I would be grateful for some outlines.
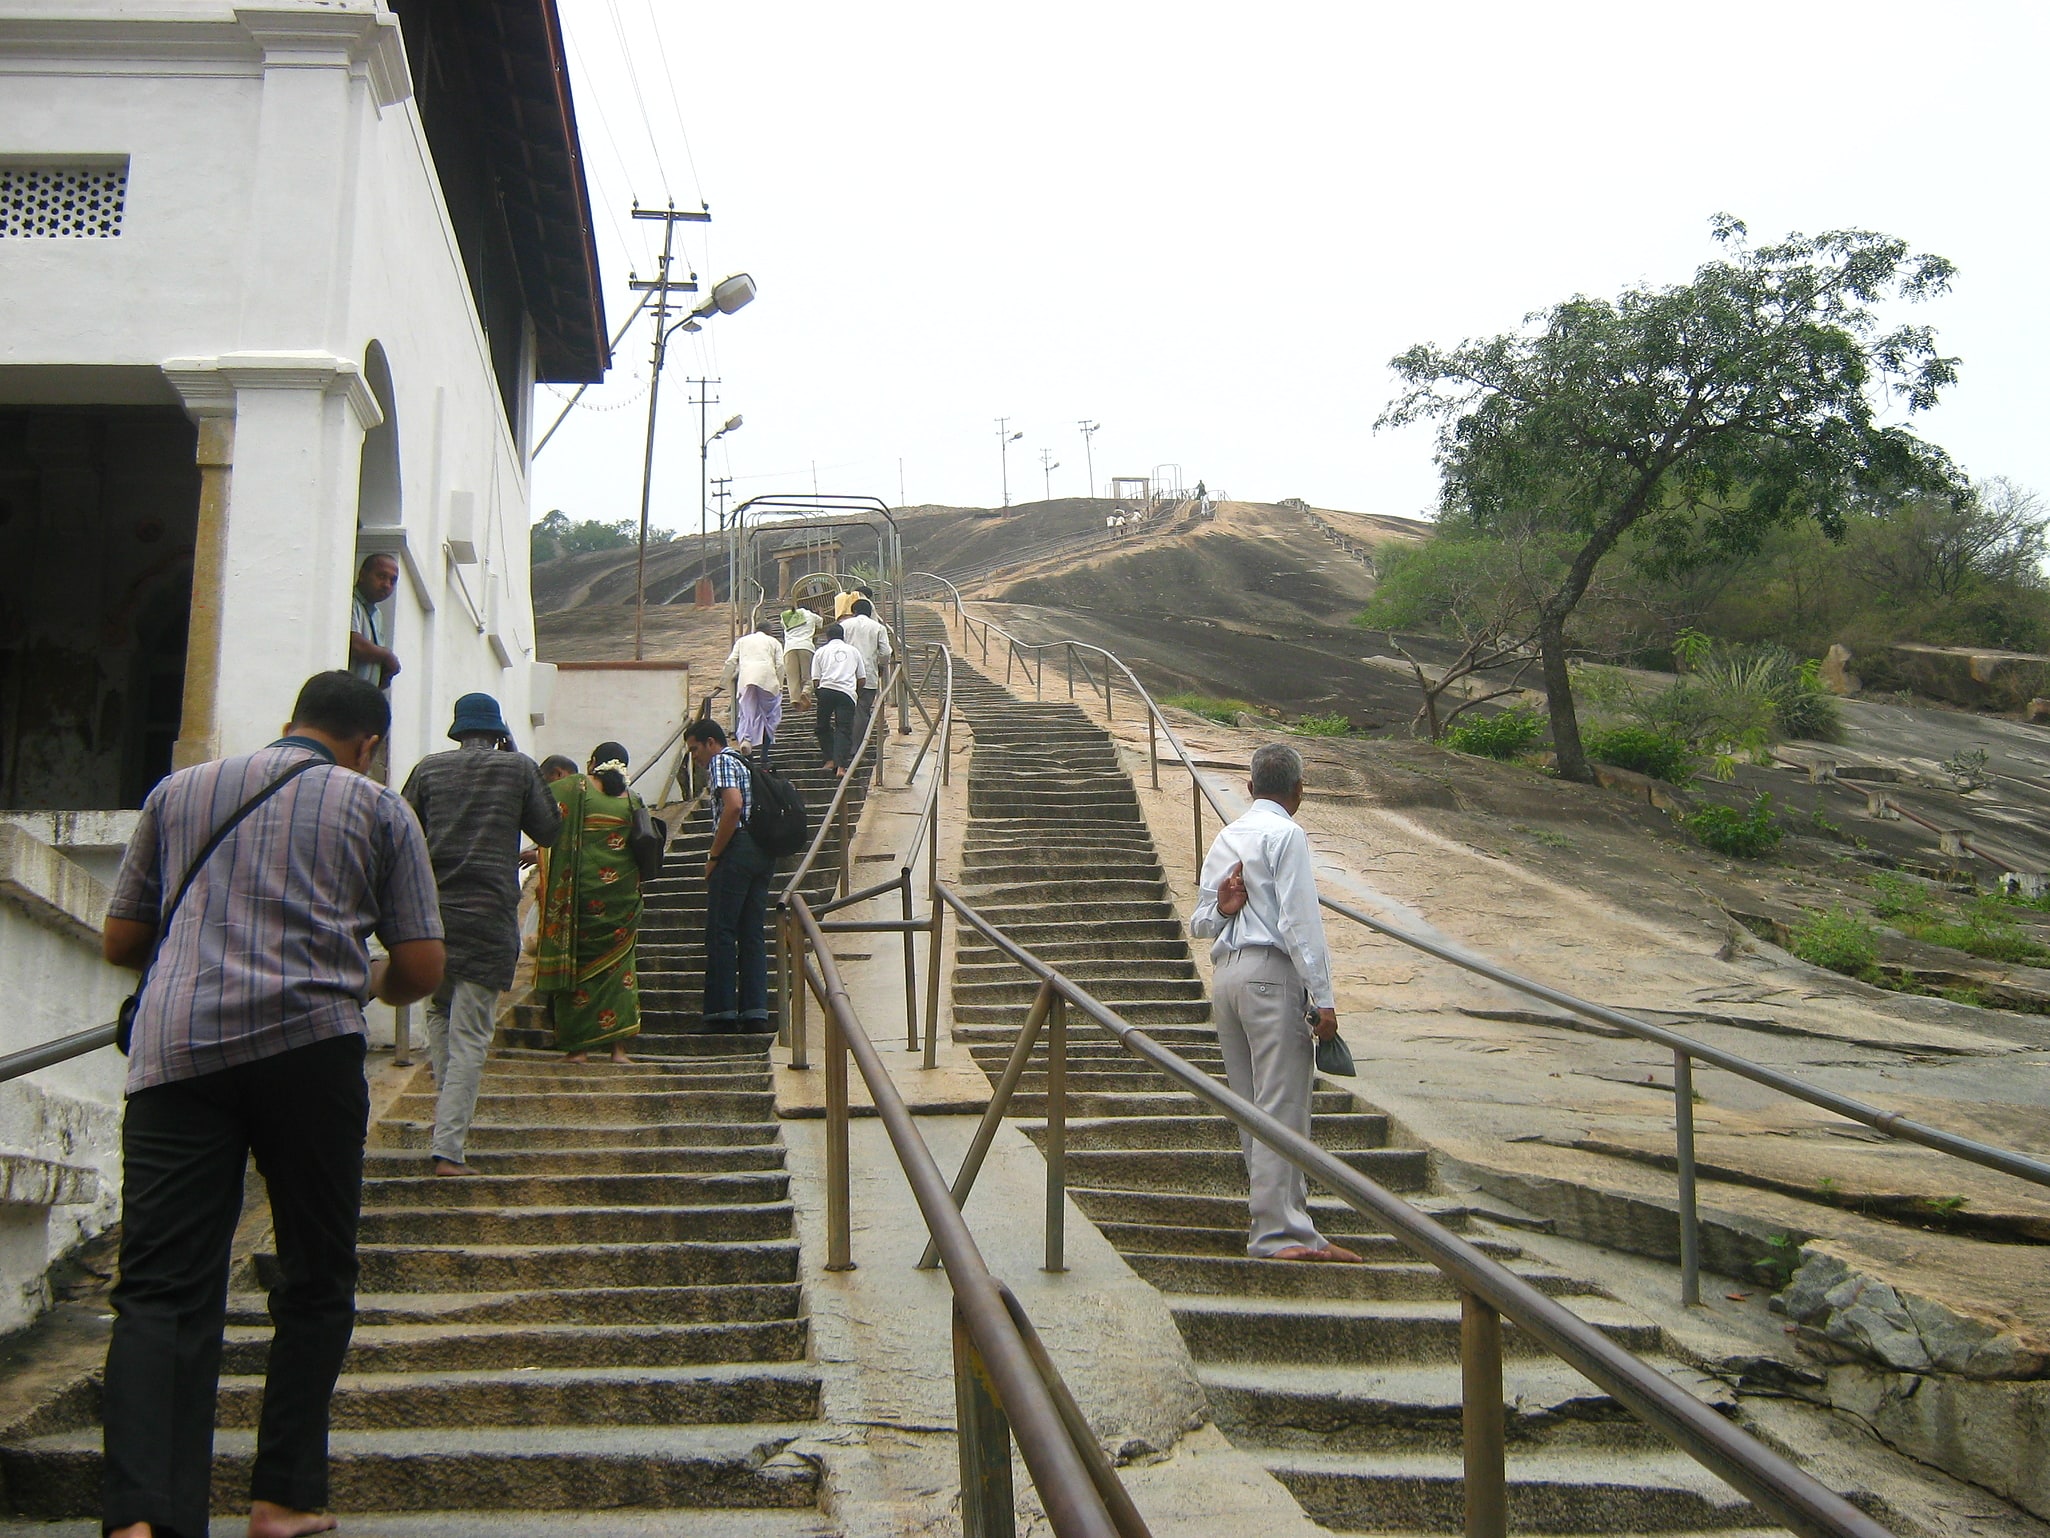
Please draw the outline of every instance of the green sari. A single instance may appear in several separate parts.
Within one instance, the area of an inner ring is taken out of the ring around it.
[[[618,1043],[640,1032],[635,948],[642,907],[638,869],[627,847],[633,816],[633,797],[611,798],[587,775],[559,779],[551,788],[563,812],[563,828],[545,860],[534,986],[549,1002],[558,1050],[574,1052]]]

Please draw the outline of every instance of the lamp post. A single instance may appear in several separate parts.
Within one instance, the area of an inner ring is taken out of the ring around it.
[[[1019,440],[1024,436],[1022,431],[1013,432],[1008,429],[1008,416],[996,419],[999,439],[1003,494],[1003,508],[1009,508],[1008,489],[1008,472],[1007,457],[1009,444]]]
[[[1051,469],[1059,467],[1059,462],[1053,459],[1051,449],[1043,448],[1041,452],[1045,500],[1051,502],[1050,481]]]
[[[709,297],[691,310],[682,320],[666,328],[658,322],[650,384],[650,401],[646,434],[636,570],[634,660],[643,660],[643,643],[645,596],[645,567],[659,383],[669,338],[678,331],[700,329],[699,322],[714,314],[731,314],[751,302],[757,293],[753,279],[746,273],[732,275],[715,285]]]
[[[1100,429],[1100,424],[1093,420],[1080,420],[1077,424],[1085,443],[1085,457],[1087,464],[1089,483],[1087,498],[1094,499],[1093,456],[1093,447],[1092,440],[1094,433]]]

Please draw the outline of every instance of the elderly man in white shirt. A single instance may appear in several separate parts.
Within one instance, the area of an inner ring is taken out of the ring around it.
[[[766,759],[782,714],[783,645],[776,635],[777,622],[763,619],[756,629],[737,638],[724,665],[724,685],[736,692],[735,737],[741,752],[759,744]]]
[[[884,668],[893,657],[887,628],[875,618],[871,601],[864,597],[854,602],[851,613],[840,624],[845,639],[856,651],[861,660],[861,674],[853,729],[857,743],[864,735],[881,683]]]
[[[1248,811],[1219,834],[1205,858],[1191,933],[1213,940],[1213,1015],[1230,1085],[1236,1092],[1306,1138],[1310,1133],[1315,1041],[1337,1034],[1335,996],[1307,835],[1293,819],[1303,795],[1301,757],[1291,746],[1270,743],[1254,751],[1247,790],[1254,799]],[[1307,1177],[1280,1155],[1242,1131],[1250,1185],[1249,1256],[1282,1260],[1360,1262],[1363,1257],[1323,1238],[1309,1218]]]

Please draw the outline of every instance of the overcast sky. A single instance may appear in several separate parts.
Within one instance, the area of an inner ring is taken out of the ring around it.
[[[676,343],[663,377],[654,522],[696,528],[699,429],[690,376],[723,376],[711,420],[746,419],[710,456],[741,496],[812,488],[900,497],[916,502],[994,505],[1002,498],[996,419],[1011,419],[1010,498],[1039,499],[1047,449],[1054,496],[1082,495],[1089,479],[1078,419],[1096,419],[1095,484],[1170,464],[1236,496],[1404,515],[1428,510],[1437,486],[1427,434],[1371,430],[1392,389],[1386,360],[1410,343],[1492,334],[1568,294],[1684,280],[1709,255],[1708,216],[1728,209],[1763,239],[1848,225],[1883,230],[1959,264],[1954,293],[1914,311],[1963,362],[1961,382],[1919,426],[1978,476],[2003,474],[2050,493],[2050,302],[2046,302],[2043,77],[2050,31],[2042,4],[1730,3],[1204,4],[701,4],[684,0],[561,0],[613,328],[632,308],[628,269],[650,276],[661,226],[629,220],[629,204],[712,205],[711,226],[681,226],[688,264],[709,282],[744,268],[760,285],[756,304]],[[608,519],[637,516],[651,336],[644,316],[621,344],[609,382],[593,389],[536,463],[533,508]],[[545,426],[569,391],[542,391],[537,418]]]

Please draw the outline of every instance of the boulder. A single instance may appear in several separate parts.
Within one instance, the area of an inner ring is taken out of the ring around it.
[[[1840,643],[1833,643],[1821,661],[1819,676],[1823,687],[1834,695],[1855,695],[1863,686],[1861,678],[1851,670],[1853,655],[1851,649]]]
[[[1776,1309],[1850,1355],[1903,1372],[1952,1374],[1976,1380],[2033,1379],[2043,1376],[2050,1363],[2041,1343],[2013,1333],[2004,1322],[1959,1312],[1939,1301],[1902,1289],[1854,1269],[1837,1256],[1811,1247],[1785,1290],[1773,1300]]]
[[[2025,709],[2025,718],[2031,723],[2043,723],[2050,722],[2050,698],[2037,697],[2031,699]]]
[[[2022,712],[2034,698],[2050,694],[2050,655],[1903,642],[1859,647],[1837,665],[1840,677],[1855,677],[1866,690],[1902,690],[1974,709]],[[1827,684],[1829,663],[1825,658],[1824,677]]]

